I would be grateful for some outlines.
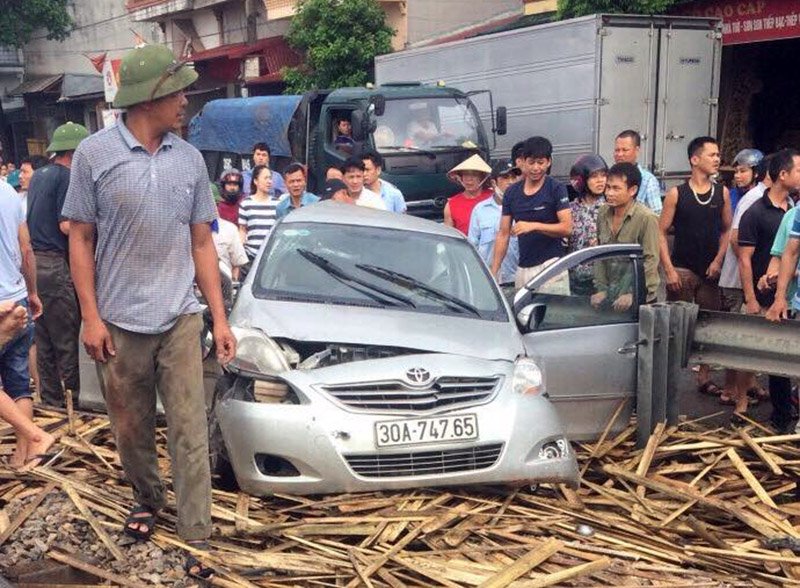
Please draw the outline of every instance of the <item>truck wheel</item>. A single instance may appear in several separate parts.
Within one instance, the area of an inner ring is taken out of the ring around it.
[[[248,383],[232,374],[226,373],[217,380],[211,405],[208,415],[209,456],[211,476],[214,487],[226,491],[237,491],[238,487],[233,468],[229,460],[216,412],[217,404],[224,399],[233,398],[245,399],[251,394],[248,390]]]

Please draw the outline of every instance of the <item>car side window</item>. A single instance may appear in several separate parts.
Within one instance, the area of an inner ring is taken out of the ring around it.
[[[638,321],[637,278],[635,260],[628,255],[591,260],[569,268],[538,285],[532,293],[532,304],[545,304],[545,315],[536,330],[548,330],[625,323]]]

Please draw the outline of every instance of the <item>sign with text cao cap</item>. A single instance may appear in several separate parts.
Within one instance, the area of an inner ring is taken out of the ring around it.
[[[112,103],[118,90],[119,78],[119,72],[121,61],[121,59],[114,59],[106,58],[103,65],[102,76],[103,74],[105,102]]]
[[[710,0],[697,2],[679,7],[674,13],[689,16],[722,18],[723,24],[722,29],[723,45],[730,45],[800,37],[800,3],[796,0],[757,0],[747,1],[725,0]]]

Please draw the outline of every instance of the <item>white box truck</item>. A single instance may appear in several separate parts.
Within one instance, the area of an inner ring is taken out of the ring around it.
[[[721,46],[721,20],[710,18],[642,16],[628,15],[595,15],[495,33],[453,42],[400,51],[376,58],[376,82],[382,84],[413,79],[425,83],[444,82],[466,92],[491,89],[495,105],[507,106],[508,133],[497,140],[492,157],[508,157],[514,143],[532,135],[546,135],[554,144],[553,175],[566,177],[574,160],[583,153],[598,152],[612,164],[614,139],[621,130],[636,129],[643,137],[640,162],[668,184],[689,174],[686,148],[692,137],[716,133]],[[487,128],[491,128],[491,108],[474,97]]]

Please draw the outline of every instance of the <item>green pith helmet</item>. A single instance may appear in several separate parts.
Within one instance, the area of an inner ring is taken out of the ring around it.
[[[191,85],[198,77],[197,72],[192,68],[176,60],[171,50],[164,45],[146,45],[129,51],[123,58],[120,65],[118,88],[113,104],[114,108],[123,108],[157,99],[179,91]]]
[[[50,144],[47,148],[47,152],[55,153],[75,150],[80,142],[89,136],[88,130],[82,125],[70,121],[56,128]]]

